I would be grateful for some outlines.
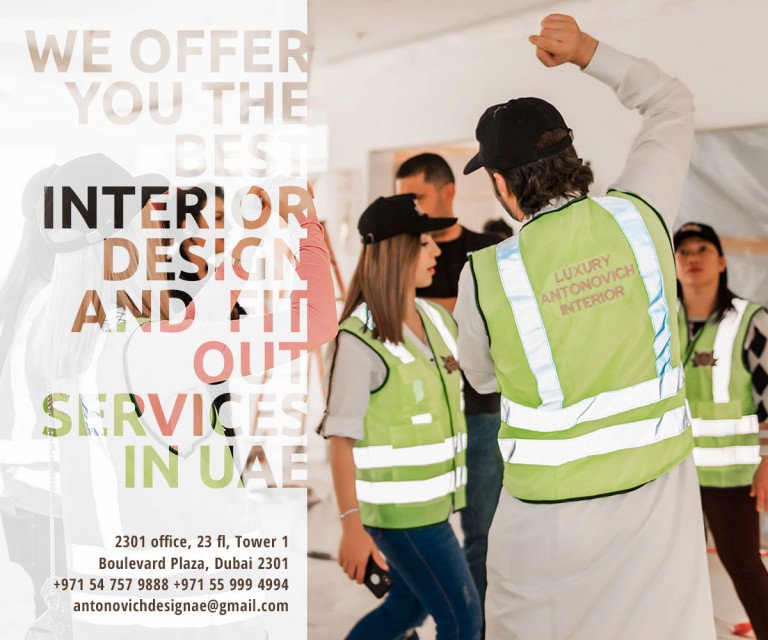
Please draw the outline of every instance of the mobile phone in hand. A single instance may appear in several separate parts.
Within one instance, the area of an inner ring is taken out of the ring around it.
[[[371,555],[368,560],[364,578],[364,583],[375,596],[380,599],[389,591],[393,584],[393,580],[389,573],[384,570],[376,563]]]

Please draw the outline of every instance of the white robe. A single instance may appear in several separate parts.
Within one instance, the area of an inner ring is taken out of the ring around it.
[[[524,503],[503,490],[489,536],[486,612],[487,640],[714,640],[715,635],[698,480],[691,457],[676,469],[634,491],[601,498],[550,504]]]

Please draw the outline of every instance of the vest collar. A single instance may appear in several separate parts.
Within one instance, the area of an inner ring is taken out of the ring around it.
[[[587,196],[577,196],[577,197],[570,199],[564,197],[560,197],[552,200],[531,216],[525,219],[522,224],[524,226],[536,219],[542,214],[561,209],[571,203],[585,198]]]

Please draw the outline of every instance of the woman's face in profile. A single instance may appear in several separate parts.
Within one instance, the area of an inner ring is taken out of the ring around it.
[[[416,262],[414,278],[416,288],[421,288],[429,286],[432,282],[435,272],[436,258],[440,255],[441,251],[429,233],[422,233],[420,239],[420,249],[418,258]]]

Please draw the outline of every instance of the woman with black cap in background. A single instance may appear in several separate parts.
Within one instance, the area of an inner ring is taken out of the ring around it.
[[[445,309],[415,297],[416,288],[430,285],[439,249],[428,233],[455,224],[455,218],[431,218],[417,209],[412,193],[375,200],[363,213],[357,226],[364,244],[343,312],[329,385],[328,409],[320,430],[330,441],[330,458],[343,532],[338,561],[349,578],[363,583],[369,558],[392,575],[393,585],[384,603],[358,621],[347,638],[371,640],[400,638],[430,615],[435,619],[438,638],[479,639],[482,621],[479,598],[459,543],[447,519],[452,512],[464,506],[466,477],[465,456],[466,430],[461,399],[461,378],[456,357],[456,324]]]
[[[768,510],[768,366],[768,312],[759,305],[739,298],[728,288],[727,265],[719,237],[709,225],[688,222],[674,236],[679,298],[681,303],[679,318],[685,370],[687,397],[691,410],[695,442],[694,459],[698,471],[703,510],[720,557],[732,581],[759,640],[768,639],[768,574],[760,556],[759,513]]]

